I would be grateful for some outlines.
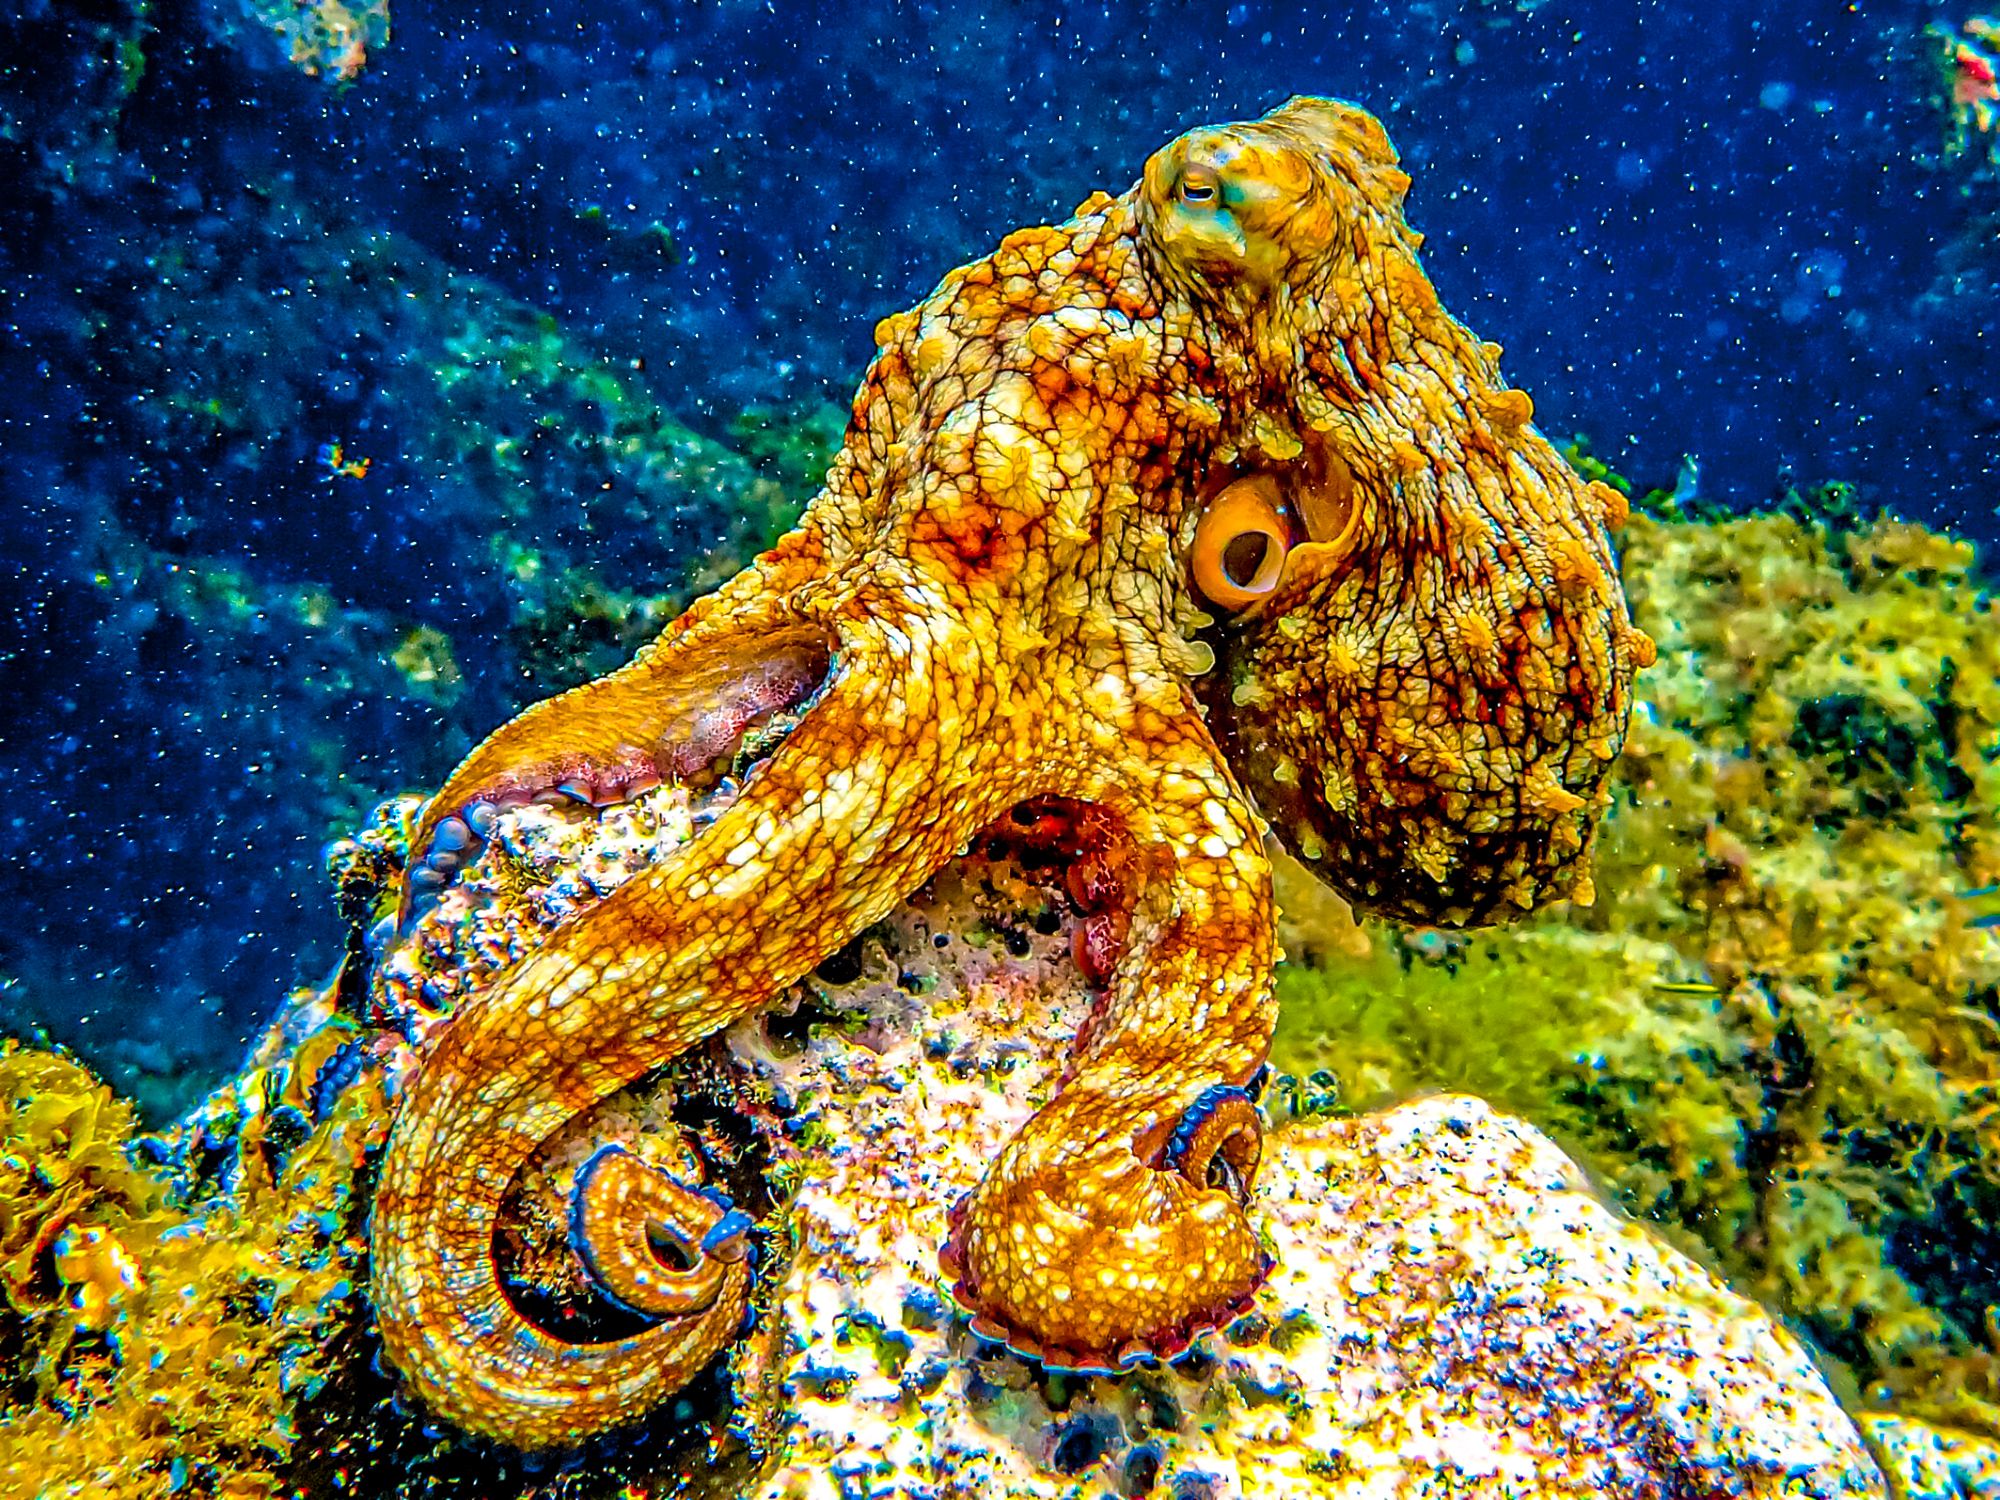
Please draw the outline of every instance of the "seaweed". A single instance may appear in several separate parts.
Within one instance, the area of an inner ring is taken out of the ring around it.
[[[357,1072],[315,1126],[298,1107],[305,1060],[324,1061],[328,1047],[303,1045],[245,1073],[164,1140],[140,1135],[132,1108],[63,1054],[0,1044],[0,1287],[8,1313],[0,1321],[0,1497],[47,1496],[46,1477],[67,1476],[74,1492],[121,1498],[193,1493],[247,1497],[279,1493],[275,1467],[292,1448],[297,1404],[318,1392],[335,1368],[341,1335],[361,1313],[365,1162],[387,1131],[380,1069]],[[325,1041],[340,1033],[321,995],[306,990],[294,998],[272,1035],[295,1036],[305,1018]]]
[[[1970,1267],[2000,1262],[2000,940],[1980,893],[2000,879],[2000,641],[1971,546],[1886,517],[1854,531],[1797,510],[1697,525],[1635,517],[1625,536],[1625,573],[1638,621],[1660,643],[1659,665],[1647,672],[1599,850],[1594,908],[1564,907],[1518,927],[1462,936],[1362,924],[1338,944],[1288,942],[1277,1065],[1330,1072],[1345,1106],[1362,1110],[1411,1091],[1463,1088],[1523,1114],[1568,1144],[1617,1199],[1809,1332],[1867,1399],[1983,1432],[2000,1434],[2000,1340]]]

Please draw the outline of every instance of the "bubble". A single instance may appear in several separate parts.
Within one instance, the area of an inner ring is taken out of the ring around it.
[[[1809,253],[1800,261],[1796,273],[1796,280],[1801,292],[1818,293],[1828,297],[1841,296],[1841,281],[1847,264],[1844,255],[1834,249],[1823,247]]]

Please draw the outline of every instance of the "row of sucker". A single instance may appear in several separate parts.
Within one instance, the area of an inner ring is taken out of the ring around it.
[[[529,804],[578,804],[599,810],[643,795],[664,781],[651,756],[632,763],[600,768],[583,768],[546,787],[495,788],[438,820],[426,848],[410,853],[401,908],[371,939],[375,951],[408,934],[464,870],[481,856],[498,813]],[[779,673],[748,674],[731,699],[698,719],[688,744],[674,747],[667,758],[673,779],[707,792],[696,815],[696,827],[706,826],[737,799],[744,782],[771,756],[817,699],[818,689],[796,703],[788,702]]]

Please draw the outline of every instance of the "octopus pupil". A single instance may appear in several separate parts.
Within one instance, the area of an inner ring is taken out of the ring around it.
[[[1270,538],[1259,532],[1245,532],[1232,539],[1225,547],[1222,560],[1225,574],[1237,585],[1247,588],[1255,579],[1265,560],[1270,544]]]

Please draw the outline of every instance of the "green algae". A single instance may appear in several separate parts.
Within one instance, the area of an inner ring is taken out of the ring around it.
[[[1462,935],[1290,923],[1277,1066],[1330,1071],[1346,1107],[1361,1110],[1419,1090],[1464,1089],[1521,1114],[1566,1143],[1616,1198],[1812,1334],[1866,1398],[1987,1433],[2000,1432],[2000,1341],[1989,1321],[2000,1232],[2000,942],[1969,895],[2000,877],[2000,636],[1969,547],[1892,520],[1846,532],[1792,513],[1700,525],[1635,518],[1625,538],[1625,572],[1637,620],[1660,643],[1660,663],[1640,677],[1633,729],[1599,847],[1594,908],[1559,908],[1516,928]]]

